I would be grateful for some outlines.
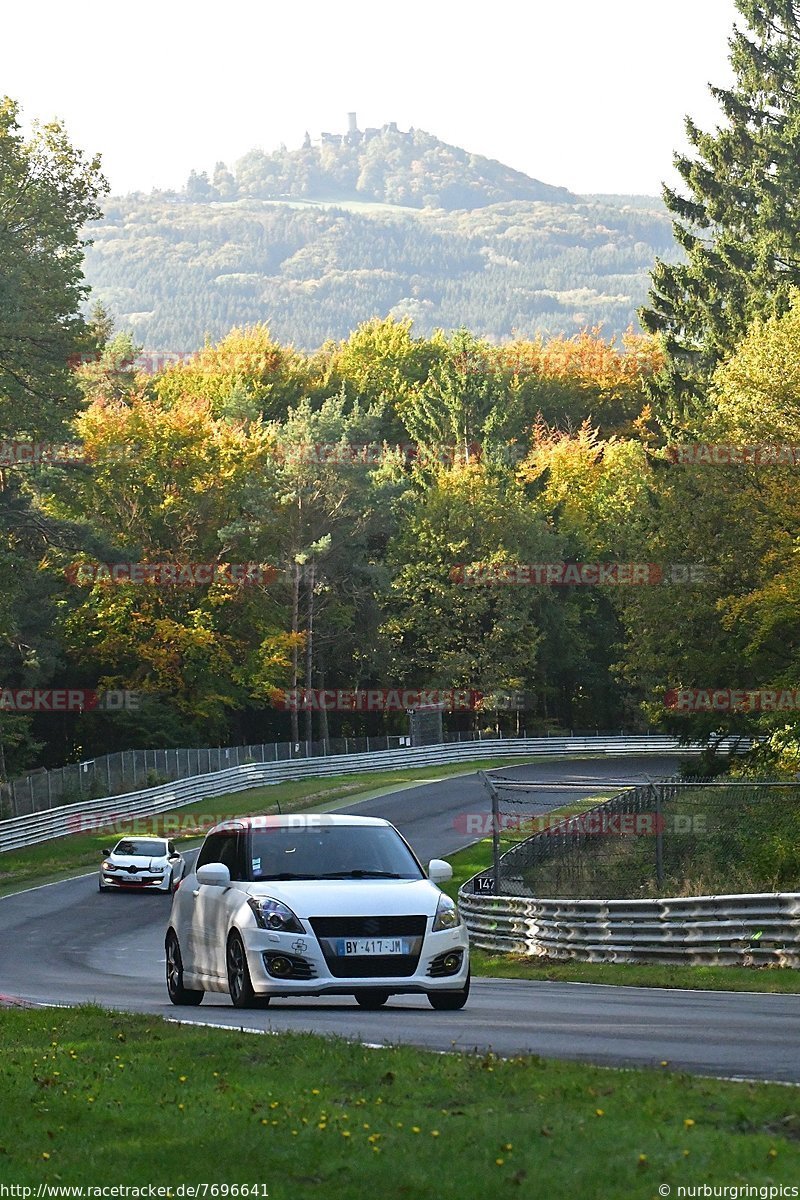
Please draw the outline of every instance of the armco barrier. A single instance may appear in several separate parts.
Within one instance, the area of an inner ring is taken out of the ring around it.
[[[800,967],[800,894],[758,894],[627,900],[562,900],[469,894],[470,880],[460,892],[459,904],[474,946],[483,950],[570,961],[630,963],[635,962]]]
[[[198,776],[123,795],[82,802],[0,821],[0,853],[62,837],[74,832],[80,818],[142,817],[191,804],[199,800],[291,780],[481,760],[538,756],[655,754],[674,753],[685,755],[701,752],[702,746],[682,747],[676,738],[660,735],[639,736],[512,739],[437,744],[433,746],[386,751],[376,754],[328,756],[270,763],[252,763],[202,776]],[[720,750],[735,748],[735,743],[721,745]]]

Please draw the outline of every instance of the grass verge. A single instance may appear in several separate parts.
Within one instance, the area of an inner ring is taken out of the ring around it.
[[[507,954],[490,954],[473,948],[471,952],[471,968],[474,975],[501,978],[699,990],[718,990],[792,994],[800,993],[800,970],[770,966],[752,967],[698,966],[567,962]],[[461,886],[476,873],[492,865],[492,840],[485,839],[449,857],[454,872],[452,880],[443,887],[455,900]]]
[[[254,1195],[280,1200],[336,1195],[338,1200],[435,1196],[443,1200],[489,1195],[581,1196],[582,1200],[649,1200],[661,1185],[735,1184],[796,1184],[800,1130],[796,1091],[775,1085],[731,1083],[657,1070],[615,1070],[527,1057],[502,1061],[492,1055],[436,1055],[408,1047],[372,1050],[336,1039],[289,1033],[274,1037],[167,1024],[158,1018],[85,1008],[66,1010],[3,1010],[0,1109],[5,1118],[0,1135],[0,1173],[7,1184],[117,1185],[177,1187],[188,1184],[259,1185]]]
[[[139,818],[138,827],[126,824],[115,832],[75,833],[27,848],[0,854],[0,896],[27,886],[56,881],[99,867],[103,849],[125,833],[155,834],[162,833],[188,846],[193,839],[180,836],[180,831],[203,822],[207,827],[228,817],[275,811],[276,801],[284,812],[320,809],[393,785],[474,772],[503,766],[551,761],[541,756],[498,760],[488,760],[378,772],[342,775],[329,778],[297,780],[205,799],[155,816]],[[91,818],[91,808],[87,805],[87,818]]]

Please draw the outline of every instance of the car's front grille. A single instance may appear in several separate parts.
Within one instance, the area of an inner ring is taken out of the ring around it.
[[[404,977],[413,975],[416,971],[419,959],[419,952],[413,955],[365,956],[350,956],[344,957],[329,954],[323,944],[323,949],[328,967],[332,975],[337,978],[372,978]]]
[[[412,976],[417,969],[428,919],[423,915],[406,916],[344,917],[313,917],[308,920],[319,940],[328,968],[335,978],[375,977],[380,978]],[[402,937],[412,940],[412,953],[401,955],[340,955],[335,952],[335,939]]]
[[[426,927],[427,919],[424,915],[398,916],[318,917],[308,918],[317,937],[343,937],[347,938],[364,937],[408,937],[424,935]]]

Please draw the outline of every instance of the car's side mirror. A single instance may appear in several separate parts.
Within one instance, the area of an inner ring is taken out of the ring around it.
[[[199,867],[196,872],[198,883],[211,886],[224,888],[230,886],[231,881],[229,868],[225,865],[221,863],[208,863]]]
[[[105,848],[101,850],[101,852],[102,856],[107,857],[112,854],[113,850],[109,848]]]
[[[453,870],[451,865],[443,859],[431,859],[428,865],[428,877],[434,883],[440,883],[445,882],[451,879],[453,875]]]

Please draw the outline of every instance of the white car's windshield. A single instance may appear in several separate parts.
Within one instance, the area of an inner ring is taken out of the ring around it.
[[[367,879],[386,878],[417,879],[425,877],[409,849],[394,829],[386,827],[340,826],[339,827],[279,828],[253,832],[250,875],[253,880],[270,879]]]
[[[166,848],[163,842],[153,839],[127,839],[119,842],[115,847],[113,853],[126,856],[163,857],[166,853]]]

